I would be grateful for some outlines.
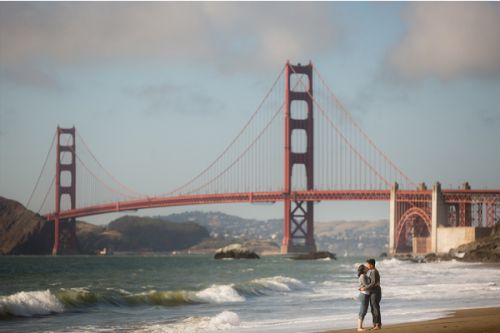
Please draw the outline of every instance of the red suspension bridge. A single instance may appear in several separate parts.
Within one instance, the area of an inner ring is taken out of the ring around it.
[[[390,202],[390,246],[392,252],[408,251],[413,236],[428,239],[423,251],[437,251],[436,234],[438,227],[493,226],[500,220],[500,190],[473,190],[466,186],[460,190],[441,190],[439,183],[429,190],[422,184],[418,185],[400,170],[382,151],[357,124],[313,65],[292,65],[287,63],[253,114],[237,135],[212,163],[189,181],[163,195],[144,195],[118,181],[98,160],[75,128],[57,128],[41,172],[28,202],[28,207],[54,222],[54,239],[53,254],[77,252],[75,226],[76,218],[107,213],[152,208],[188,205],[257,202],[284,202],[284,234],[282,245],[283,253],[315,250],[314,229],[314,203],[327,200],[365,200]],[[49,162],[55,153],[55,167]]]

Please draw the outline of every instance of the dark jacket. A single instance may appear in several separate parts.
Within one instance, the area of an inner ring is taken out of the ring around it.
[[[381,290],[380,283],[380,275],[377,269],[375,268],[373,269],[368,271],[367,275],[370,280],[370,283],[366,286],[366,290],[372,292],[380,291]]]

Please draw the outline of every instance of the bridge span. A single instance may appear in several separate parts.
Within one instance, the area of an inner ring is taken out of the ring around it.
[[[33,209],[54,223],[54,241],[53,254],[77,252],[75,220],[86,216],[151,208],[210,204],[281,202],[284,210],[282,253],[312,251],[316,250],[314,235],[314,206],[317,201],[389,201],[390,230],[389,241],[389,252],[439,252],[447,249],[439,239],[469,239],[481,230],[495,226],[500,220],[500,189],[471,189],[467,183],[460,189],[442,189],[438,182],[430,190],[423,184],[419,185],[404,173],[370,138],[360,127],[312,63],[293,65],[287,62],[249,120],[213,162],[187,182],[166,193],[158,195],[145,195],[123,184],[101,164],[75,128],[57,128],[43,167],[28,204],[40,206]],[[54,166],[48,160],[56,160]],[[456,236],[460,232],[466,236]]]

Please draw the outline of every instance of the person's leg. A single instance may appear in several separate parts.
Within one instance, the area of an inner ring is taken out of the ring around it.
[[[370,295],[369,300],[370,309],[372,316],[373,325],[375,328],[376,321],[376,317],[375,300],[375,294],[373,291]]]
[[[382,298],[382,294],[381,289],[377,294],[377,300],[376,298],[377,303],[378,313],[378,324],[380,328],[382,325],[381,316],[380,303]]]
[[[372,314],[373,320],[373,324],[375,329],[379,329],[381,326],[381,318],[380,307],[381,295],[381,291],[374,291],[370,296],[370,303]]]
[[[358,328],[357,326],[358,331],[364,331],[363,325],[363,321],[366,315],[368,309],[369,297],[370,296],[360,293],[359,296],[360,303],[360,307],[358,319]]]

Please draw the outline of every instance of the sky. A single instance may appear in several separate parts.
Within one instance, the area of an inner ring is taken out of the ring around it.
[[[388,3],[287,3],[164,3],[14,3],[1,2],[0,7],[0,195],[26,204],[35,183],[56,127],[75,126],[99,160],[119,180],[142,193],[164,193],[190,178],[211,162],[241,129],[287,60],[305,63],[311,60],[362,128],[393,161],[412,179],[429,184],[439,181],[446,187],[458,187],[466,180],[475,188],[500,188],[500,4],[487,2],[461,3],[394,2]],[[320,203],[316,209],[316,219],[321,221],[388,218],[388,203]],[[284,211],[280,203],[270,206],[239,204],[170,208],[139,211],[137,215],[154,215],[193,210],[217,210],[246,217],[266,219],[281,217]],[[105,223],[119,215],[112,214],[87,219],[92,222]]]

